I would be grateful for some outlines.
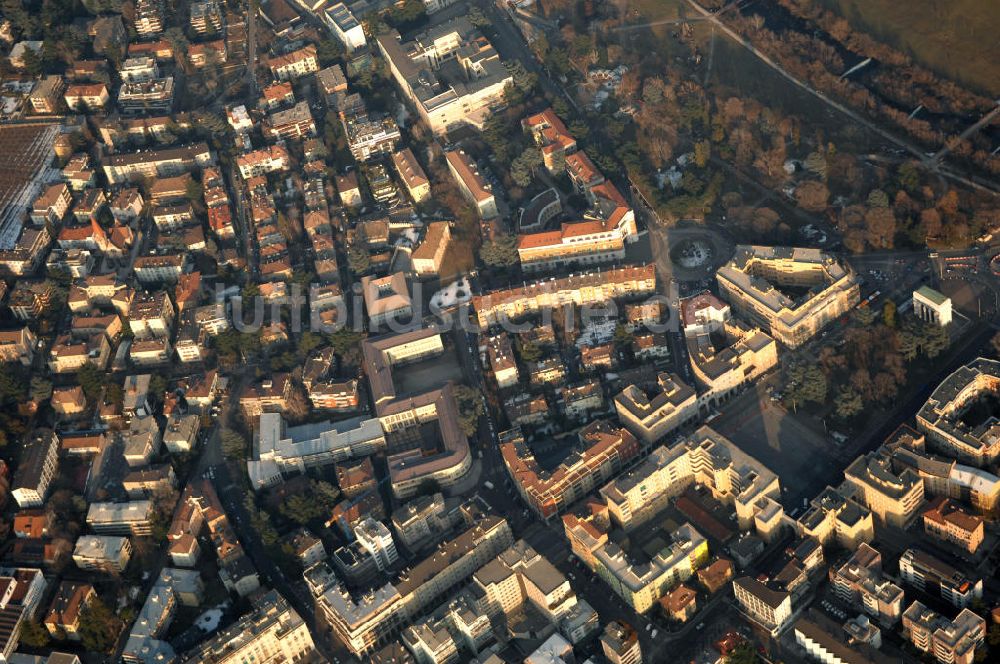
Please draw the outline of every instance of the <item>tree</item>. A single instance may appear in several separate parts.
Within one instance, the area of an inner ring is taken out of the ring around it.
[[[90,652],[109,653],[116,643],[123,626],[122,620],[99,598],[95,598],[81,610],[79,618],[79,631],[83,647]]]
[[[991,344],[994,354],[1000,356],[1000,332],[999,332],[993,336],[991,340]]]
[[[83,390],[86,397],[89,401],[96,399],[101,393],[106,377],[104,373],[94,364],[87,362],[79,370],[77,374],[77,381]]]
[[[479,418],[485,411],[484,403],[481,392],[465,385],[456,385],[453,391],[458,409],[460,427],[465,435],[471,437],[477,432]]]
[[[339,42],[333,39],[325,39],[317,45],[317,58],[321,67],[327,67],[338,61],[342,56],[344,52]]]
[[[745,641],[736,646],[725,659],[726,664],[759,664],[761,660],[751,643]]]
[[[864,407],[864,402],[860,394],[851,387],[847,386],[841,388],[837,396],[834,401],[834,405],[838,416],[845,419],[853,416],[862,411]]]
[[[43,648],[49,645],[50,637],[48,630],[35,619],[31,619],[24,622],[21,627],[20,638],[21,642],[30,647],[35,648]]]
[[[236,460],[242,460],[246,458],[247,441],[245,437],[236,431],[227,428],[222,431],[221,436],[221,442],[224,455],[228,458]]]
[[[509,73],[511,74],[513,82],[516,88],[526,95],[532,93],[538,82],[538,75],[532,72],[529,72],[519,60],[512,60],[504,63]]]
[[[478,28],[486,28],[492,26],[492,21],[477,7],[473,6],[467,12],[466,16],[472,25]]]
[[[486,264],[493,267],[507,268],[517,264],[519,257],[517,250],[517,237],[510,235],[506,236],[500,236],[495,240],[490,240],[483,243],[479,250],[479,255],[482,261]]]
[[[323,340],[321,336],[312,332],[307,331],[302,333],[299,338],[297,350],[299,357],[303,359],[307,357],[311,352],[322,344]]]
[[[799,363],[790,366],[786,374],[784,401],[795,410],[800,406],[808,402],[813,402],[819,404],[823,403],[826,399],[828,387],[827,379],[817,364],[807,365]]]
[[[620,349],[632,347],[631,346],[634,340],[634,334],[626,328],[623,324],[619,323],[615,328],[613,335],[613,341],[615,346]]]
[[[523,362],[536,362],[542,357],[542,350],[538,345],[530,342],[519,342],[519,353],[520,357]]]
[[[707,165],[711,155],[711,145],[709,141],[704,140],[695,143],[694,158],[695,165],[699,168],[705,168]]]
[[[342,356],[358,349],[361,341],[364,336],[361,332],[354,331],[344,327],[326,336],[337,355]]]
[[[348,249],[348,264],[352,272],[358,275],[366,273],[371,268],[371,258],[367,251],[358,246],[353,246]]]
[[[807,181],[798,186],[795,191],[795,196],[797,204],[802,208],[811,212],[822,212],[827,208],[830,194],[829,190],[823,183],[815,181]]]
[[[825,180],[827,175],[827,161],[825,155],[819,152],[813,152],[809,154],[804,162],[804,165],[807,170]]]
[[[896,318],[897,308],[893,300],[887,300],[883,306],[882,316],[884,325],[891,328],[896,326]]]

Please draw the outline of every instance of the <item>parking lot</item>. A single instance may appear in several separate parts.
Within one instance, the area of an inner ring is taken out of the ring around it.
[[[836,451],[832,442],[823,431],[821,423],[817,424],[805,418],[784,410],[781,406],[771,401],[761,385],[757,385],[742,394],[724,407],[718,416],[708,424],[732,440],[739,448],[755,458],[779,476],[783,489],[783,504],[789,512],[803,505],[803,499],[810,499],[819,493],[826,484],[839,482],[843,463],[837,459]]]

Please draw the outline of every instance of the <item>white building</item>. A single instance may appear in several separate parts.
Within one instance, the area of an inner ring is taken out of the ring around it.
[[[912,299],[914,314],[919,318],[927,322],[932,322],[942,327],[949,325],[952,320],[952,299],[927,286],[921,286],[918,290],[913,291]]]
[[[372,555],[379,570],[384,571],[392,567],[398,560],[398,553],[390,531],[383,523],[369,517],[355,525],[354,532],[357,539],[365,549]]]
[[[365,47],[367,43],[362,25],[342,1],[326,9],[323,15],[324,22],[349,53]]]
[[[74,563],[81,569],[105,571],[122,572],[127,566],[132,554],[132,547],[127,537],[115,536],[85,535],[77,539],[73,554]]]

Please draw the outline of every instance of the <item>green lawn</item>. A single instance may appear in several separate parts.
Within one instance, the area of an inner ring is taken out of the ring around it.
[[[1000,95],[1000,18],[1000,4],[994,0],[909,0],[903,3],[898,0],[815,0],[820,4],[845,16],[854,26],[908,53],[918,62],[937,72],[993,97]]]

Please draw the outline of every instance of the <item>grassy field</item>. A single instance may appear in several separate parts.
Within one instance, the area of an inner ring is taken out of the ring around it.
[[[1000,4],[994,0],[912,0],[902,3],[898,0],[814,0],[820,4],[846,17],[852,25],[911,55],[916,61],[941,74],[995,98],[1000,94],[1000,13]]]

